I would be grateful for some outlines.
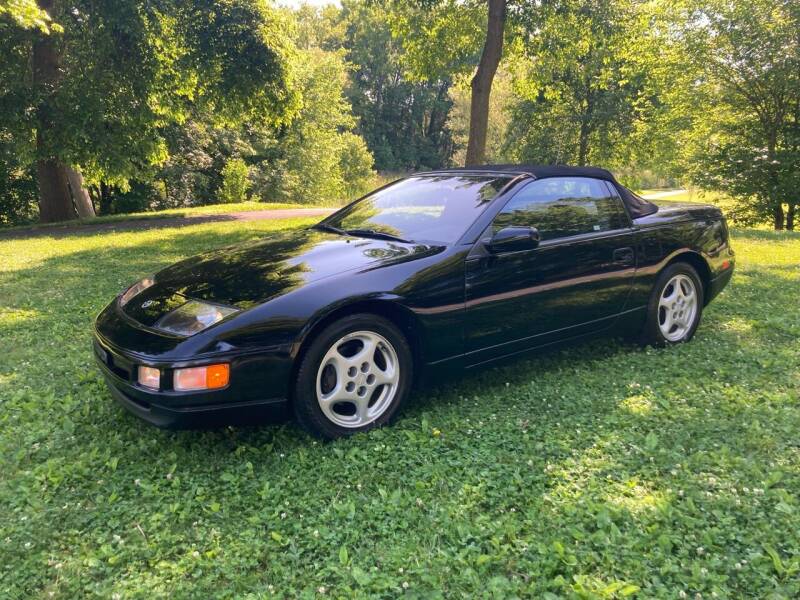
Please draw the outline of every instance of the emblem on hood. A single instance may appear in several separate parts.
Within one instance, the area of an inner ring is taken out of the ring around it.
[[[146,309],[152,306],[156,303],[155,300],[149,299],[151,300],[147,300],[141,304],[141,308]]]

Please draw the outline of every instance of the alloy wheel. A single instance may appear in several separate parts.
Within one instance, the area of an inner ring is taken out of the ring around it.
[[[683,273],[679,273],[670,279],[662,290],[658,306],[658,322],[661,333],[667,341],[674,342],[680,341],[688,335],[694,323],[698,308],[698,296],[695,284],[691,278]]]
[[[316,396],[320,408],[327,418],[341,427],[352,428],[362,427],[378,419],[391,405],[399,386],[400,367],[397,352],[388,340],[373,331],[357,331],[344,335],[329,348],[320,363],[316,379]]]

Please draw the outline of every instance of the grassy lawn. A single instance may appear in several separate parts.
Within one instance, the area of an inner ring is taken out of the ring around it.
[[[645,350],[615,341],[596,341],[479,373],[418,393],[393,427],[329,444],[319,444],[290,424],[206,432],[164,432],[141,423],[114,404],[92,362],[89,342],[92,317],[126,284],[173,261],[205,249],[304,224],[303,220],[208,224],[124,233],[86,233],[60,239],[0,240],[0,598],[159,597],[492,597],[791,597],[800,596],[800,235],[734,230],[738,269],[733,284],[708,308],[695,342],[667,350]]]
[[[169,209],[151,212],[126,213],[101,216],[88,219],[78,219],[66,222],[12,226],[0,226],[0,231],[7,230],[70,227],[77,225],[111,223],[126,221],[144,221],[168,218],[214,215],[236,212],[247,212],[268,210],[308,208],[318,208],[318,205],[312,205],[285,203],[270,203],[251,201],[238,203],[218,204]]]

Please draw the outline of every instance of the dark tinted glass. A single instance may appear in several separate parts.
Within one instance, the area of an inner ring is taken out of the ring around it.
[[[326,223],[345,230],[369,229],[391,234],[411,241],[429,241],[452,243],[459,238],[511,178],[479,175],[412,176],[374,193],[333,215]]]
[[[627,226],[627,219],[621,201],[617,195],[611,193],[603,181],[582,177],[553,177],[532,182],[515,195],[496,217],[493,226],[495,230],[512,225],[537,227],[543,240],[559,238],[588,233],[619,229]]]

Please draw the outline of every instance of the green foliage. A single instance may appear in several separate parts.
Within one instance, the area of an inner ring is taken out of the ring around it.
[[[375,182],[375,174],[373,170],[373,157],[363,138],[353,133],[346,132],[341,134],[342,146],[339,165],[344,185],[344,197],[350,199],[356,198],[367,193]]]
[[[45,34],[50,33],[51,31],[57,32],[61,30],[59,25],[53,23],[50,15],[39,7],[36,0],[0,0],[0,32],[4,32],[7,27],[17,27],[28,30],[37,30]]]
[[[227,203],[237,203],[246,201],[250,185],[248,180],[249,170],[245,161],[240,158],[231,158],[226,163],[222,171],[223,182],[219,192],[219,197],[222,202]]]
[[[341,51],[330,52],[317,48],[298,52],[300,58],[297,73],[303,104],[298,116],[278,137],[272,150],[275,157],[265,172],[266,180],[262,188],[262,199],[313,204],[341,202],[351,182],[346,182],[344,168],[355,167],[359,178],[352,183],[361,187],[366,168],[371,171],[371,160],[354,143],[350,131],[355,125],[349,104],[344,96],[344,89],[347,82],[347,68]],[[347,152],[361,154],[352,156],[353,164],[348,163],[351,157],[344,156]]]
[[[765,147],[761,147],[759,136],[738,131],[734,129],[717,136],[714,142],[699,156],[697,166],[693,172],[693,180],[706,189],[723,191],[737,200],[729,214],[734,222],[745,225],[753,225],[773,220],[776,201],[782,204],[785,200],[793,212],[800,201],[800,147],[778,148],[770,155]]]
[[[485,38],[487,15],[487,3],[479,0],[390,0],[387,4],[391,6],[390,21],[391,29],[394,39],[401,40],[404,51],[402,61],[411,79],[423,81],[471,75],[478,62]]]
[[[486,164],[499,164],[513,162],[511,144],[507,143],[509,129],[513,117],[511,109],[515,101],[512,77],[508,71],[501,67],[494,79],[490,98],[489,119],[487,133],[486,156]],[[468,82],[461,81],[448,91],[453,104],[448,116],[447,127],[452,133],[454,150],[450,162],[454,165],[461,165],[465,164],[471,106],[471,91]]]
[[[0,0],[0,223],[24,223],[36,217],[36,159],[51,156],[82,171],[98,210],[106,214],[217,203],[224,192],[223,168],[230,160],[243,160],[249,168],[252,197],[265,201],[332,203],[360,194],[372,179],[371,170],[398,173],[463,163],[470,111],[470,81],[482,49],[487,19],[486,0],[343,0],[342,6],[274,8],[264,0],[231,0],[102,2],[54,0],[53,15],[45,15],[33,0]],[[509,0],[504,61],[492,87],[486,159],[491,162],[591,163],[612,168],[633,186],[691,184],[725,193],[735,204],[730,216],[742,225],[767,222],[792,228],[797,213],[800,161],[800,4],[792,0],[656,0],[652,2],[555,0],[538,3]],[[44,90],[32,75],[32,49],[37,40],[53,40],[61,58],[58,82]],[[36,137],[42,123],[52,123],[44,136]]]
[[[22,166],[12,157],[1,157],[0,162],[0,224],[4,225],[31,222],[36,219],[37,214],[34,200],[37,192],[37,187],[32,169]]]
[[[643,94],[643,75],[634,59],[639,24],[636,19],[636,4],[621,0],[602,0],[590,3],[560,0],[542,7],[525,26],[536,31],[529,36],[519,35],[512,64],[515,76],[516,100],[506,142],[509,154],[516,160],[535,163],[588,164],[626,164],[626,140],[632,130],[638,102]]]
[[[30,84],[20,74],[27,72],[32,37],[40,28],[35,23],[41,17],[34,2],[2,1],[0,15],[0,223],[24,222],[36,217],[36,199],[38,190],[35,181],[35,171],[33,167],[34,149],[34,138],[31,128],[33,117],[27,105]]]
[[[359,0],[344,1],[339,20],[343,29],[341,44],[346,50],[346,59],[353,66],[346,94],[357,122],[356,130],[364,139],[375,158],[376,169],[383,171],[401,171],[437,168],[447,165],[454,148],[447,122],[452,103],[447,95],[453,80],[449,74],[416,81],[406,65],[402,37],[396,38],[386,26],[392,15],[385,2],[370,3]]]
[[[716,103],[716,107],[697,116],[696,134],[690,138],[695,162],[690,172],[696,183],[726,192],[740,202],[736,215],[742,223],[772,219],[776,228],[792,227],[795,209],[800,203],[798,171],[800,158],[800,6],[791,0],[777,1],[755,0],[751,2],[709,2],[696,7],[697,15],[683,24],[687,35],[693,36],[701,74],[707,82],[706,93],[708,104]],[[784,204],[787,208],[788,221],[784,221]]]
[[[800,373],[800,315],[793,307],[800,292],[800,235],[734,229],[737,268],[732,285],[706,309],[699,333],[691,343],[661,351],[597,340],[417,390],[393,426],[329,444],[316,443],[291,424],[169,433],[138,422],[114,402],[94,365],[90,348],[91,320],[112,297],[133,280],[197,252],[310,224],[306,221],[220,222],[185,227],[0,241],[0,597],[160,597],[164,596],[302,598],[324,593],[326,597],[677,598],[799,597],[800,511]]]
[[[212,126],[230,126],[253,120],[276,127],[288,122],[299,106],[291,69],[293,49],[282,18],[264,2],[248,0],[206,0],[191,2],[55,2],[52,17],[60,28],[50,27],[61,68],[56,82],[44,90],[31,75],[31,55],[34,41],[47,33],[9,26],[1,16],[0,109],[0,143],[26,159],[26,169],[37,158],[54,157],[65,164],[79,165],[89,185],[116,184],[123,193],[131,180],[151,183],[157,170],[169,157],[165,131],[197,114],[203,114]],[[35,131],[47,133],[36,138]]]

